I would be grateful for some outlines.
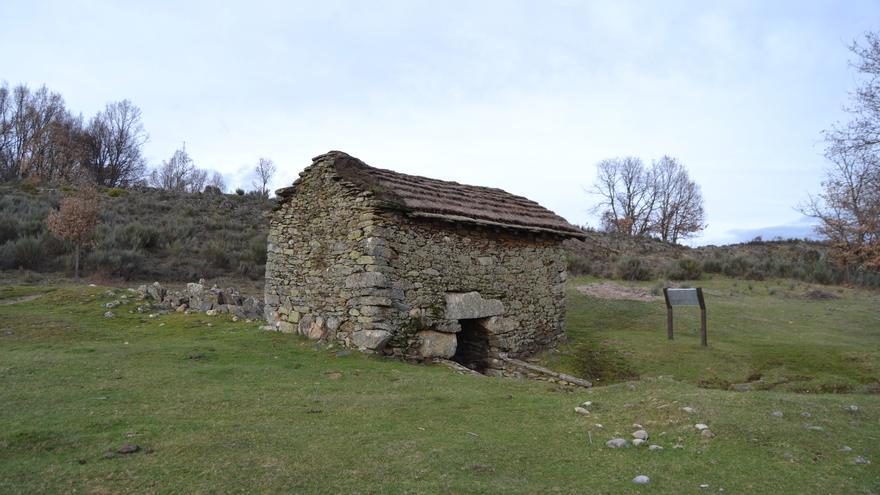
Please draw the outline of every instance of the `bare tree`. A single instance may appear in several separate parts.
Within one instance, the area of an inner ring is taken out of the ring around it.
[[[74,278],[79,279],[80,253],[81,248],[88,245],[91,241],[97,222],[99,207],[99,196],[91,188],[83,188],[77,194],[64,198],[61,203],[60,209],[51,211],[47,219],[48,229],[58,237],[72,243],[75,249],[74,260]]]
[[[598,177],[593,190],[601,199],[596,209],[601,211],[603,226],[606,230],[633,236],[641,236],[650,233],[652,215],[656,199],[656,195],[651,171],[646,169],[639,158],[630,156],[603,160],[597,164]]]
[[[819,220],[816,231],[831,242],[836,256],[842,264],[880,269],[880,169],[876,155],[856,148],[851,148],[848,152],[837,150],[827,155],[831,165],[826,171],[826,176],[822,183],[823,191],[819,194],[811,197],[799,209],[805,214]]]
[[[864,43],[854,42],[849,49],[858,57],[852,65],[862,77],[860,84],[851,96],[851,106],[846,108],[852,119],[844,125],[836,125],[826,132],[826,156],[830,164],[822,184],[823,191],[799,207],[802,212],[819,220],[817,232],[829,240],[839,261],[845,265],[880,270],[880,34],[868,32],[864,36]]]
[[[207,186],[215,187],[221,192],[226,192],[226,185],[225,180],[222,174],[217,171],[213,171],[211,176],[207,183]]]
[[[196,167],[184,148],[175,151],[169,160],[163,161],[162,165],[157,168],[152,170],[148,178],[148,183],[154,187],[171,191],[182,192],[190,190],[191,179]]]
[[[277,169],[274,163],[271,159],[264,158],[260,158],[254,170],[255,178],[253,182],[253,186],[264,198],[269,196],[268,184],[271,179],[277,170]]]
[[[187,183],[186,190],[191,193],[201,192],[206,184],[208,177],[208,171],[200,168],[193,168],[187,179]]]
[[[92,118],[87,129],[88,137],[88,154],[87,167],[96,183],[110,187],[127,186],[141,179],[146,168],[145,161],[142,155],[142,148],[148,138],[141,121],[141,110],[127,99],[119,102],[108,103],[103,111]]]
[[[662,241],[676,243],[681,239],[692,236],[705,228],[705,218],[703,206],[703,199],[698,185],[691,180],[684,166],[675,158],[664,155],[652,165],[653,184],[656,200],[651,229]]]

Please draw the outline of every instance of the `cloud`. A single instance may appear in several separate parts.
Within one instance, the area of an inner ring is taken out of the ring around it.
[[[803,217],[794,222],[786,224],[755,228],[739,229],[732,229],[727,231],[727,235],[732,238],[731,243],[746,242],[754,239],[759,236],[764,240],[787,239],[805,239],[816,240],[820,239],[814,229],[816,222],[813,218]]]

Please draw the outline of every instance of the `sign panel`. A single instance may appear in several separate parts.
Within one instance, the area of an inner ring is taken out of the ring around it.
[[[668,303],[671,306],[701,306],[698,294],[698,290],[694,288],[685,289],[675,288],[668,288],[666,292]]]

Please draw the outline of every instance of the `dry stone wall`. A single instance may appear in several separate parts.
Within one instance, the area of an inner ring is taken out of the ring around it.
[[[362,191],[340,179],[328,163],[320,162],[305,170],[294,185],[295,194],[281,201],[270,222],[266,277],[266,321],[280,331],[303,334],[315,339],[336,340],[350,346],[375,350],[382,349],[391,337],[390,327],[384,321],[389,310],[388,283],[386,275],[379,269],[385,243],[377,234],[376,208],[369,192]]]
[[[395,289],[403,294],[401,308],[406,311],[397,314],[394,326],[401,329],[394,338],[393,353],[403,355],[424,355],[450,358],[456,351],[455,334],[461,332],[461,320],[476,320],[487,333],[492,354],[502,352],[514,356],[526,356],[557,345],[563,337],[566,274],[564,253],[557,238],[537,234],[510,232],[443,222],[427,222],[388,213],[384,227],[388,244],[394,248],[394,255],[389,261],[389,273]]]
[[[458,349],[463,322],[478,322],[481,330],[487,333],[492,355],[526,356],[555,345],[563,338],[565,260],[559,237],[547,234],[525,233],[439,221],[420,220],[383,207],[371,191],[365,191],[339,177],[330,161],[318,161],[303,172],[290,191],[281,191],[282,198],[271,219],[266,274],[266,320],[275,329],[405,358],[453,357]]]

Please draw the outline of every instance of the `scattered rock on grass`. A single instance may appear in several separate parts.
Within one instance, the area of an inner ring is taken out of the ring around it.
[[[846,445],[845,445],[838,449],[842,452],[851,452],[852,450],[852,448]]]
[[[117,449],[116,452],[123,455],[128,454],[132,454],[137,452],[140,450],[140,446],[133,444],[125,444]]]
[[[646,440],[650,437],[647,431],[643,429],[640,429],[632,433],[633,438],[644,440]]]
[[[869,460],[862,456],[858,456],[854,458],[853,463],[859,465],[866,465],[871,464]]]
[[[639,475],[632,479],[632,483],[639,484],[647,484],[650,482],[650,478],[648,476],[644,475]]]
[[[804,418],[809,418],[812,416],[811,413],[805,411],[805,412],[800,413],[800,416]]]
[[[693,407],[687,406],[686,407],[682,407],[681,410],[689,414],[691,414],[695,413],[695,409]]]
[[[777,417],[783,417],[784,415],[785,414],[781,411],[773,411],[771,414],[772,416]]]
[[[858,412],[859,408],[857,405],[853,404],[851,405],[845,406],[844,409],[850,412]]]
[[[637,438],[632,441],[632,444],[637,447],[645,443],[646,441],[647,440],[639,439]]]
[[[680,444],[676,444],[671,448],[676,449],[683,449],[684,447],[684,445]]]
[[[656,451],[663,450],[663,448],[661,445],[653,444],[648,447],[648,450],[652,451]]]
[[[106,318],[112,318],[115,316],[113,312],[109,311],[106,311],[103,316]]]
[[[579,414],[585,415],[589,415],[590,413],[590,411],[580,406],[576,406],[574,409],[575,412]]]
[[[605,443],[606,447],[611,448],[621,448],[625,447],[630,443],[626,439],[622,438],[616,438],[610,440]]]
[[[701,436],[702,436],[706,438],[712,438],[716,436],[716,434],[709,429],[708,428],[701,431]]]
[[[824,431],[824,428],[821,426],[813,425],[810,425],[806,426],[806,429],[813,431],[820,431],[818,432]]]
[[[702,431],[707,429],[709,428],[706,424],[699,423],[694,425],[694,427],[698,430]]]

